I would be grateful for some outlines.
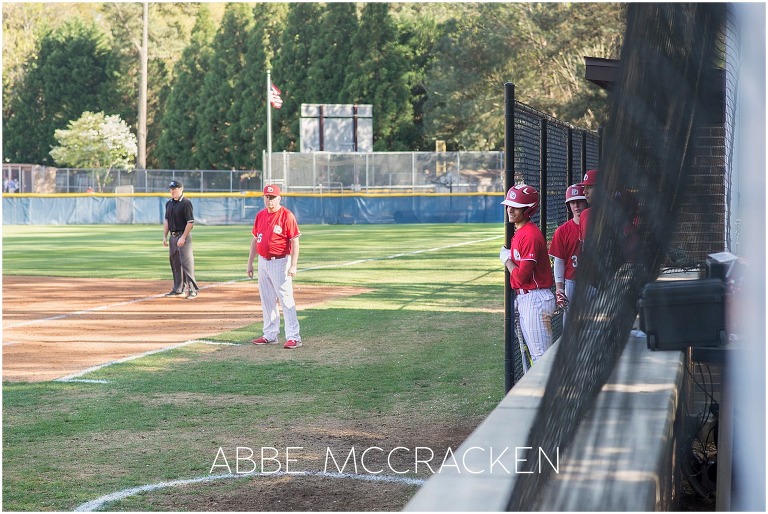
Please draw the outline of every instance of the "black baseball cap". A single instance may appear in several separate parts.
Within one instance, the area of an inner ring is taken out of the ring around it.
[[[168,186],[169,189],[179,188],[183,187],[183,185],[181,181],[175,180],[173,182],[172,180]]]

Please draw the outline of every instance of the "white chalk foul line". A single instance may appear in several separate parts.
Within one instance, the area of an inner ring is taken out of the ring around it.
[[[6,329],[17,328],[67,318],[73,316],[84,315],[117,307],[125,306],[155,299],[164,298],[166,294],[162,293],[146,297],[105,305],[98,306],[93,308],[66,313],[50,317],[26,321],[4,327]],[[206,285],[200,288],[202,290],[215,287],[219,287],[245,280],[250,279],[238,279]]]
[[[360,259],[343,263],[338,263],[305,268],[299,271],[308,271],[341,267],[352,266],[363,263],[387,260],[426,253],[433,252],[480,243],[502,238],[505,236],[499,235],[477,240],[469,241],[425,249],[388,255],[388,256],[364,259]]]
[[[298,474],[277,471],[269,473],[264,472],[258,473],[213,475],[188,479],[183,479],[147,485],[121,490],[82,504],[75,509],[76,512],[89,512],[103,508],[106,504],[126,498],[140,493],[149,492],[165,488],[219,480],[250,477],[257,476],[262,477],[297,476],[315,476],[325,478],[348,479],[377,482],[399,483],[409,485],[422,485],[426,480],[420,479],[396,476],[376,475],[365,475],[346,473],[313,472],[309,471]]]
[[[338,263],[312,267],[303,268],[299,271],[309,271],[332,268],[352,266],[363,263],[370,262],[393,259],[413,255],[432,252],[484,242],[505,237],[502,235],[481,239],[448,245],[402,253],[393,254],[388,256],[356,260],[342,263]],[[17,328],[31,325],[63,319],[73,316],[83,315],[109,309],[133,304],[165,297],[164,293],[146,297],[107,305],[99,306],[93,308],[66,313],[50,317],[27,321],[7,326],[5,329]],[[247,277],[208,285],[201,288],[201,290],[213,287],[219,287],[239,282],[251,280]]]
[[[126,362],[151,355],[190,345],[196,343],[214,345],[237,345],[236,343],[220,342],[205,340],[195,339],[184,342],[130,356],[124,358],[93,366],[79,372],[53,380],[59,382],[74,382],[97,383],[110,383],[109,381],[103,380],[99,380],[81,379],[85,375],[109,366]]]
[[[89,309],[81,310],[40,319],[30,320],[5,327],[5,329],[17,328],[66,318],[72,316],[82,315],[90,313],[104,310],[116,307],[124,306],[164,296],[163,294],[160,294],[149,297],[99,306]]]

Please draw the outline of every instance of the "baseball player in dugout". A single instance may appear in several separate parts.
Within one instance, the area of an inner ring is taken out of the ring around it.
[[[508,249],[503,246],[500,253],[500,259],[510,273],[510,284],[516,294],[515,305],[519,314],[520,327],[534,364],[552,344],[552,328],[551,321],[555,308],[555,297],[550,289],[553,284],[553,276],[545,239],[539,227],[529,220],[539,209],[539,195],[536,189],[523,183],[509,189],[503,202],[509,222],[514,224],[515,230]]]
[[[626,262],[634,261],[639,251],[639,237],[637,233],[639,221],[639,204],[634,194],[628,190],[623,191],[614,191],[606,197],[606,207],[614,210],[622,217],[621,235],[623,239],[622,246],[623,257]],[[589,205],[581,213],[581,219],[579,224],[580,240],[584,242],[588,229],[593,205],[595,200],[593,191],[597,183],[598,170],[593,169],[587,171],[579,185],[584,187],[584,195]]]
[[[191,232],[194,225],[193,207],[191,201],[184,197],[182,182],[174,180],[168,185],[172,199],[167,202],[164,223],[163,245],[169,247],[169,258],[174,282],[172,290],[164,295],[169,297],[182,296],[186,287],[187,293],[186,299],[195,299],[199,293],[199,288],[194,276],[194,261]]]
[[[557,307],[563,309],[563,325],[565,325],[569,304],[569,299],[573,297],[579,255],[581,251],[582,244],[580,236],[580,224],[581,212],[587,208],[587,201],[584,191],[584,187],[580,184],[573,184],[566,189],[565,202],[572,215],[570,219],[558,227],[555,232],[549,248],[549,255],[553,256],[554,266],[554,278],[556,290],[555,294]]]
[[[281,192],[278,185],[266,185],[263,191],[265,208],[258,212],[255,218],[247,268],[248,277],[253,278],[253,264],[258,254],[258,285],[264,321],[262,336],[251,341],[256,345],[277,344],[280,325],[280,314],[278,308],[278,300],[283,311],[285,336],[284,349],[294,349],[302,346],[296,306],[293,294],[292,278],[296,276],[299,253],[299,238],[301,234],[294,213],[281,205]]]

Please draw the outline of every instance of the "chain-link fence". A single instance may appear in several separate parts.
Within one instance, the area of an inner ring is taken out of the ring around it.
[[[374,193],[383,192],[439,193],[468,192],[501,192],[503,188],[503,151],[483,152],[407,152],[337,153],[325,152],[297,153],[281,152],[271,154],[271,177],[266,175],[266,181],[281,184],[284,191],[297,193],[354,192]],[[165,191],[170,180],[182,180],[186,191],[207,193],[224,192],[260,191],[264,182],[262,170],[119,170],[60,168],[21,164],[4,164],[3,177],[15,181],[16,186],[12,192],[8,187],[4,192],[55,193],[113,192],[119,187],[132,186],[135,193],[148,193]]]
[[[135,193],[164,192],[170,180],[182,180],[186,191],[204,193],[258,191],[268,182],[280,184],[287,193],[357,192],[366,193],[447,193],[504,192],[504,151],[468,151],[462,152],[315,152],[304,153],[276,152],[264,156],[267,170],[142,170],[57,168],[28,164],[3,164],[4,192],[35,193],[76,193],[95,192],[112,193],[129,185]],[[552,230],[566,219],[566,210],[559,200],[567,185],[579,180],[585,170],[597,166],[599,139],[596,133],[576,128],[539,112],[524,104],[516,103],[515,122],[516,139],[515,160],[516,179],[538,187],[548,202],[542,206],[542,213],[552,215],[552,221],[544,224]]]
[[[166,192],[169,182],[173,180],[181,180],[186,190],[196,192],[226,192],[255,191],[261,189],[261,170],[142,170],[59,168],[25,164],[3,164],[4,182],[14,181],[16,185],[15,192],[4,187],[4,192],[33,193],[49,194],[54,193],[84,193],[88,192],[111,193],[119,191],[125,192],[125,186],[132,187],[134,193],[149,193]]]
[[[479,152],[418,152],[340,153],[323,152],[301,153],[272,153],[271,158],[271,177],[267,176],[267,181],[282,184],[286,191],[299,192],[347,191],[372,193],[381,192],[430,192],[441,193],[464,192],[501,192],[503,188],[503,152]]]

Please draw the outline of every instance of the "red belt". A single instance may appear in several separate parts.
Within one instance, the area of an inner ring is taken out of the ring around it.
[[[261,256],[263,259],[268,260],[275,260],[282,259],[288,257],[287,253],[286,255],[277,256],[273,256],[267,257]]]
[[[527,294],[533,290],[515,289],[515,292],[518,294]]]

